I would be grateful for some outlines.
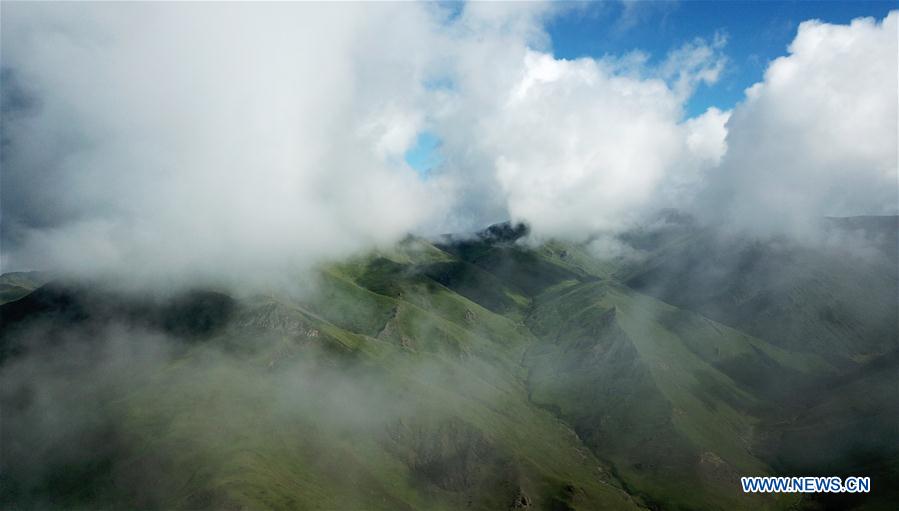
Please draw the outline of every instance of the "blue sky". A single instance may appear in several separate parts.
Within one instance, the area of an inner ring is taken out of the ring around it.
[[[406,162],[422,176],[426,176],[431,170],[439,165],[443,160],[439,150],[440,146],[440,139],[432,133],[425,131],[418,135],[412,148],[406,152],[405,157]]]
[[[724,110],[732,108],[742,97],[745,88],[760,80],[769,61],[785,54],[800,22],[811,19],[844,24],[857,17],[872,16],[880,19],[897,6],[897,2],[839,1],[687,1],[680,2],[637,1],[625,3],[590,3],[567,12],[551,21],[547,28],[551,37],[554,55],[558,58],[599,57],[605,54],[619,55],[632,50],[644,51],[656,62],[665,58],[668,51],[699,37],[711,40],[717,32],[727,35],[727,43],[724,49],[729,61],[719,82],[712,87],[701,87],[687,105],[687,115],[691,117],[701,113],[710,106],[716,106]]]
[[[898,2],[867,1],[679,1],[590,2],[579,4],[552,19],[546,27],[551,39],[553,54],[557,58],[601,57],[605,55],[622,55],[638,49],[648,55],[650,64],[661,62],[669,52],[699,37],[710,41],[718,34],[726,35],[727,43],[723,50],[728,62],[718,82],[712,86],[701,85],[686,105],[686,117],[693,117],[713,106],[725,110],[733,108],[742,98],[746,88],[761,80],[765,69],[770,61],[787,53],[787,47],[794,37],[799,23],[813,18],[826,22],[845,24],[858,17],[873,16],[881,20]],[[406,155],[406,162],[424,176],[441,162],[439,139],[429,133],[423,133]]]
[[[0,78],[1,122],[3,181],[0,264],[12,270],[59,268],[74,275],[123,277],[153,287],[162,275],[173,280],[200,272],[213,283],[269,268],[287,271],[392,244],[409,234],[469,233],[503,220],[527,221],[535,238],[584,241],[613,236],[655,216],[659,208],[674,208],[738,232],[817,239],[822,216],[896,215],[899,19],[897,3],[658,2],[542,4],[524,3],[455,4],[456,18],[426,2],[270,3],[92,3],[12,2],[3,7]],[[744,101],[745,88],[757,83],[754,102]],[[822,22],[797,33],[800,22],[817,18]],[[596,65],[576,57],[597,58],[619,65]],[[787,55],[787,45],[801,37],[796,53]],[[158,250],[159,246],[192,247],[176,252]],[[718,41],[711,50],[696,39]],[[771,60],[787,59],[772,70]]]

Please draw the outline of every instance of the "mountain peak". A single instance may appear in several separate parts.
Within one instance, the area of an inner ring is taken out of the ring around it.
[[[508,221],[494,224],[493,224],[478,233],[478,237],[486,241],[493,242],[513,242],[523,237],[527,236],[530,232],[530,228],[527,224],[520,222],[515,222]]]

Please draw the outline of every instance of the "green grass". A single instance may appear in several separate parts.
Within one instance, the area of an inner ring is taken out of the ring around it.
[[[773,504],[738,494],[739,475],[770,473],[766,463],[749,452],[758,420],[750,413],[758,407],[757,397],[718,368],[730,359],[755,352],[760,341],[607,281],[552,288],[538,298],[529,326],[545,341],[528,354],[534,400],[572,422],[595,452],[614,463],[621,478],[630,486],[647,494],[652,501],[688,508],[750,509]],[[790,357],[766,346],[780,358]],[[685,316],[672,322],[672,316]]]
[[[277,293],[241,297],[227,325],[144,363],[129,360],[56,374],[66,383],[62,411],[90,410],[89,428],[67,430],[32,447],[42,455],[61,451],[38,477],[5,462],[0,497],[12,509],[329,509],[404,510],[508,509],[523,496],[534,509],[789,509],[808,504],[791,497],[744,496],[738,476],[854,468],[889,478],[898,473],[893,433],[895,366],[876,356],[887,342],[857,325],[881,316],[880,308],[865,316],[852,309],[833,328],[868,347],[843,349],[836,359],[819,349],[840,336],[830,331],[815,349],[796,349],[795,342],[767,336],[780,319],[757,302],[764,286],[746,281],[712,296],[748,306],[746,314],[711,314],[696,289],[676,306],[657,288],[642,286],[670,267],[671,254],[690,250],[697,238],[682,233],[665,237],[641,236],[645,257],[635,261],[597,259],[585,245],[551,242],[537,248],[483,238],[439,245],[411,237],[396,246],[322,267],[310,292],[299,297]],[[845,275],[826,281],[819,266],[802,272],[796,286],[776,287],[773,295],[837,307],[833,289],[850,289],[855,297],[872,276],[850,286]],[[817,307],[796,307],[798,317],[782,323],[790,336],[818,335],[824,327],[812,317]],[[832,392],[804,404],[796,396],[823,381],[832,382]],[[874,441],[840,450],[826,448],[853,436],[855,430],[873,434]],[[857,374],[845,372],[846,357],[874,361]],[[21,406],[29,400],[11,390],[3,394],[4,406]],[[82,442],[89,454],[67,459],[64,454]],[[0,440],[16,440],[6,427]]]

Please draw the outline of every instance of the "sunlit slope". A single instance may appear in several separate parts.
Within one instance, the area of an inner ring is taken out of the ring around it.
[[[601,464],[578,446],[577,439],[553,417],[529,406],[524,390],[485,376],[482,371],[425,355],[400,354],[387,347],[380,355],[393,360],[374,364],[367,354],[351,351],[344,356],[361,358],[331,369],[354,373],[356,380],[349,383],[327,370],[313,367],[295,375],[297,367],[282,359],[270,373],[260,376],[258,368],[267,367],[276,356],[308,358],[308,347],[292,355],[283,348],[256,358],[252,368],[224,367],[217,363],[197,366],[186,362],[126,401],[129,445],[148,443],[149,452],[135,454],[126,464],[162,463],[169,487],[156,502],[163,508],[215,508],[244,506],[253,509],[505,509],[522,496],[546,509],[556,501],[580,509],[616,509],[633,507],[625,493],[611,486]]]
[[[144,507],[170,509],[510,509],[519,504],[541,509],[625,509],[638,507],[602,464],[559,419],[530,403],[519,358],[534,339],[526,329],[433,282],[415,277],[395,280],[394,293],[379,294],[359,284],[370,283],[386,262],[374,257],[356,264],[336,266],[323,273],[317,292],[301,302],[277,295],[245,298],[227,315],[227,326],[201,342],[186,346],[176,359],[159,367],[130,369],[126,387],[105,390],[97,424],[80,440],[94,446],[93,460],[60,460],[42,482],[13,478],[4,485],[4,496],[21,507],[98,508]],[[91,387],[71,395],[73,402],[96,398]],[[62,437],[39,447],[50,450],[74,439]]]
[[[510,313],[516,318],[521,313],[528,328],[539,338],[528,350],[523,362],[530,372],[531,401],[573,425],[587,445],[602,458],[614,462],[621,478],[631,491],[662,507],[734,508],[781,507],[795,502],[746,498],[738,491],[739,475],[772,473],[765,461],[752,453],[756,429],[779,401],[789,398],[791,393],[835,371],[822,357],[790,352],[696,314],[681,310],[601,277],[614,273],[614,263],[592,260],[585,247],[555,242],[533,249],[488,236],[440,246],[477,269],[458,279],[443,279],[448,287],[471,289],[472,275],[487,272],[486,282],[508,282],[509,289],[527,299],[527,307]],[[514,280],[499,277],[506,275],[525,275]],[[496,288],[484,285],[481,296]]]
[[[323,267],[315,275],[266,293],[196,291],[167,299],[122,296],[90,285],[51,284],[1,307],[0,349],[3,409],[16,411],[1,431],[0,500],[13,509],[582,509],[812,509],[827,502],[743,495],[739,475],[834,473],[855,468],[878,481],[891,481],[899,465],[891,420],[898,373],[888,353],[876,354],[893,341],[883,312],[861,317],[855,308],[841,309],[848,319],[807,347],[800,340],[815,337],[821,326],[811,317],[825,306],[840,307],[839,286],[875,286],[867,275],[854,285],[846,275],[869,271],[867,266],[840,270],[844,277],[820,276],[821,269],[804,269],[767,288],[756,269],[745,280],[678,281],[686,247],[703,241],[691,230],[646,234],[637,258],[597,258],[588,245],[553,241],[534,247],[520,240],[525,230],[502,224],[472,237],[434,242],[410,238],[394,247]],[[747,303],[779,303],[786,288],[803,290],[795,299],[796,319]],[[38,394],[18,387],[41,372],[52,382]],[[889,502],[889,494],[850,502],[872,507]],[[746,295],[749,302],[722,301],[727,307],[709,308],[712,299]],[[733,261],[710,248],[712,268]],[[748,267],[769,267],[767,247]],[[73,425],[59,430],[46,421],[65,416]],[[779,324],[790,339],[762,335]],[[834,352],[823,349],[838,341],[853,345]],[[12,465],[10,460],[27,458],[48,462]],[[132,340],[127,350],[104,338]],[[36,324],[40,335],[20,335]]]

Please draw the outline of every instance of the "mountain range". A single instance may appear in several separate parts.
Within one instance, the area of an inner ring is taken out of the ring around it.
[[[5,509],[467,509],[482,510],[895,509],[899,501],[899,273],[897,216],[824,219],[827,236],[852,242],[810,244],[721,233],[673,212],[651,226],[635,228],[617,238],[629,251],[614,256],[600,255],[594,242],[533,241],[525,225],[497,224],[477,234],[429,239],[410,236],[395,246],[327,264],[267,289],[205,286],[176,291],[139,294],[94,281],[68,279],[37,271],[0,276],[0,406],[0,501]],[[863,475],[873,479],[870,494],[743,494],[741,475]]]

